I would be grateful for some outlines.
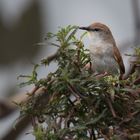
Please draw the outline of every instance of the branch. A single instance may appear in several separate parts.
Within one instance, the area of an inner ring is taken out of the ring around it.
[[[3,140],[8,140],[12,138],[12,140],[16,140],[17,138],[21,133],[31,122],[31,116],[25,116],[19,120],[15,126],[15,128],[11,127],[11,128],[7,134],[1,139]],[[34,92],[34,96],[43,95],[47,95],[44,93],[46,93],[46,89],[43,87],[37,89],[36,86],[30,93],[30,95],[32,95]],[[14,97],[15,98],[11,98],[13,99],[17,102],[19,103],[28,101],[31,96],[27,95],[28,94],[22,94],[22,95]],[[17,106],[13,103],[12,103],[8,105],[12,105],[13,108],[17,108]],[[47,96],[46,96],[46,100],[48,100]]]
[[[17,140],[17,138],[21,133],[30,123],[30,118],[31,117],[27,116],[23,118],[17,123],[16,127],[15,125],[16,128],[11,127],[11,128],[7,134],[1,139],[3,140],[10,140],[12,137],[12,140]]]

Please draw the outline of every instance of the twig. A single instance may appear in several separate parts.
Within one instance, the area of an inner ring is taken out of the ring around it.
[[[101,135],[105,140],[109,140],[109,138],[107,138],[107,136],[103,134],[101,130],[100,131],[99,135],[100,133]]]
[[[30,118],[31,117],[27,116],[23,118],[16,124],[15,128],[11,127],[11,129],[9,131],[1,140],[12,140],[10,139],[14,140],[17,140],[17,138],[21,133],[30,123]]]
[[[123,123],[125,123],[130,122],[133,118],[133,117],[139,113],[140,113],[139,111],[136,111],[130,114],[132,115],[128,118],[122,120],[119,124],[120,127]]]
[[[68,82],[68,87],[70,90],[74,95],[77,99],[78,101],[80,96],[83,100],[84,99],[87,97],[85,96],[80,93],[69,83]],[[78,96],[77,97],[77,95],[78,95]]]
[[[89,129],[90,136],[90,140],[96,140],[95,131],[94,133],[93,127],[90,131]]]
[[[140,84],[140,77],[139,77],[132,83],[136,85]]]
[[[57,52],[50,56],[45,59],[41,60],[41,63],[47,65],[48,64],[55,59],[56,59],[56,58],[58,54],[58,50]]]
[[[106,100],[109,106],[111,112],[114,118],[118,117],[117,116],[111,102],[108,96],[106,94]]]
[[[6,101],[8,100],[1,100],[0,103],[0,119],[2,119],[9,115],[11,113],[16,110],[16,107],[10,104],[12,104],[12,103],[8,101],[10,100]]]
[[[69,122],[72,115],[74,114],[75,108],[73,107],[69,113],[70,114],[66,117],[65,121],[64,125],[65,123],[65,128],[69,127]]]
[[[39,88],[39,86],[35,86],[32,91],[31,91],[29,95],[33,95]]]
[[[12,140],[16,140],[17,138],[21,133],[31,122],[31,117],[29,116],[25,116],[20,120],[19,120],[15,126],[15,128],[11,127],[11,128],[7,134],[1,139],[3,140],[10,140],[12,137]],[[35,87],[29,95],[25,94],[23,96],[23,94],[19,96],[14,98],[16,102],[17,102],[19,103],[28,101],[31,97],[32,96],[28,96],[33,94],[38,96],[39,95],[44,95],[46,92],[46,88],[42,87],[38,89],[36,88]],[[10,104],[12,105],[14,109],[17,109],[17,105],[11,102]],[[47,101],[49,97],[47,95],[46,99]],[[47,105],[47,102],[46,103]]]

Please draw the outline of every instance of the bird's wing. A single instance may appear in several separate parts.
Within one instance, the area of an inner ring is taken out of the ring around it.
[[[119,66],[120,70],[120,73],[123,74],[125,73],[125,68],[122,57],[120,53],[120,52],[117,47],[114,47],[114,58],[117,62]]]

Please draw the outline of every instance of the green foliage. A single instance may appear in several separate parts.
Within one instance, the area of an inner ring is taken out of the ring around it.
[[[34,128],[34,130],[33,134],[36,138],[36,140],[45,140],[45,134],[44,129],[40,126],[38,126]]]
[[[76,35],[79,27],[73,26],[69,26],[65,28],[60,28],[57,34],[49,33],[46,38],[47,40],[51,40],[51,46],[58,46],[58,51],[54,55],[42,60],[40,65],[48,65],[53,60],[57,61],[58,67],[54,73],[50,73],[46,78],[38,80],[37,78],[36,65],[31,76],[26,76],[31,79],[23,84],[33,84],[38,87],[43,87],[46,89],[44,93],[38,94],[32,94],[26,102],[20,104],[21,110],[21,115],[30,115],[33,119],[34,134],[37,140],[91,140],[95,139],[102,138],[114,139],[116,135],[122,136],[123,135],[129,135],[140,132],[140,93],[140,83],[135,83],[139,77],[134,73],[125,80],[119,80],[119,77],[115,76],[106,76],[98,78],[91,70],[90,68],[86,69],[86,65],[90,63],[90,58],[89,51],[85,49],[82,40],[85,34],[81,35],[80,40]],[[137,53],[137,57],[140,58],[140,53]],[[139,48],[136,52],[139,52]],[[113,129],[109,128],[113,126]]]
[[[37,77],[37,72],[36,71],[39,66],[37,63],[36,66],[35,64],[31,75],[20,75],[19,74],[18,79],[20,78],[24,78],[29,79],[27,82],[23,82],[18,85],[21,87],[28,85],[35,84],[35,86],[38,82]]]

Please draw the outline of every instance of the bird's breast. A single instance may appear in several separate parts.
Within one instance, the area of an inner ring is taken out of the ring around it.
[[[110,44],[105,44],[107,45],[103,44],[105,45],[91,45],[90,48],[90,53],[92,65],[94,70],[101,73],[102,72],[116,73],[118,70],[118,65],[113,56],[113,46]]]

